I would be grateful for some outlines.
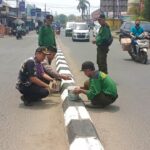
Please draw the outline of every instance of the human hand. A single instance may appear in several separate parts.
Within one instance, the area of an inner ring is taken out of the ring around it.
[[[49,93],[50,95],[51,93],[51,89],[49,85],[44,89],[47,89]]]
[[[71,80],[71,76],[67,75],[61,75],[61,78],[65,80]]]
[[[72,91],[76,94],[80,94],[81,89],[79,88],[81,87],[77,87]]]

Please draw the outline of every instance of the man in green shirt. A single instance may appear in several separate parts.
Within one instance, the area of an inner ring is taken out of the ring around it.
[[[45,19],[45,23],[41,28],[39,32],[39,38],[38,40],[39,46],[44,46],[48,48],[50,46],[56,47],[55,34],[53,29],[51,25],[53,21],[53,16],[51,15],[47,15]]]
[[[110,29],[108,25],[105,21],[105,16],[106,15],[102,14],[98,17],[98,21],[101,26],[95,40],[92,41],[94,45],[95,43],[97,46],[97,62],[99,70],[99,71],[103,71],[104,73],[108,73],[107,66],[107,54],[109,50],[109,44],[106,43],[110,40],[111,36],[112,38],[111,34]]]
[[[117,88],[115,82],[106,74],[100,71],[95,71],[95,68],[93,62],[89,61],[87,61],[82,64],[81,72],[82,70],[86,76],[89,77],[89,80],[85,82],[84,87],[76,88],[75,87],[74,93],[78,94],[82,93],[86,95],[91,102],[91,104],[87,106],[95,107],[98,107],[103,108],[112,103],[116,100],[118,96],[117,92]]]

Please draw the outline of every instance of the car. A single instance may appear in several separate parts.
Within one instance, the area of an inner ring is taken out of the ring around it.
[[[74,28],[75,24],[75,22],[67,22],[66,25],[65,31],[65,35],[66,37],[71,36],[72,36],[72,32]]]
[[[101,26],[99,23],[94,23],[93,32],[93,37],[97,37],[96,36],[98,33]]]
[[[99,31],[100,27],[100,25],[95,25],[93,28],[93,37],[96,37]]]
[[[131,27],[135,25],[135,22],[133,21],[126,21],[128,22],[124,22],[120,28],[119,41],[121,41],[121,38],[130,37],[130,31]],[[150,35],[150,22],[145,21],[141,21],[141,26],[143,27],[144,31],[149,33]]]
[[[75,28],[73,29],[72,36],[72,41],[80,40],[81,41],[88,41],[89,43],[90,39],[90,30],[87,23],[85,22],[76,22],[75,24]]]

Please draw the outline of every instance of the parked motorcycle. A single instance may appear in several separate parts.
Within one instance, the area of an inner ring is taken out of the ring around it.
[[[126,50],[127,50],[129,54],[134,61],[139,62],[143,64],[147,64],[148,59],[148,55],[147,52],[148,54],[149,44],[149,36],[141,35],[143,36],[136,37],[132,37],[132,41],[131,38],[127,38],[127,39],[124,38],[121,43],[125,51]]]

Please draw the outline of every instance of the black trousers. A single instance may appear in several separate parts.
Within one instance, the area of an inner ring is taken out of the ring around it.
[[[106,107],[108,105],[112,104],[118,97],[118,95],[114,97],[114,96],[106,94],[102,92],[100,93],[94,97],[91,101],[92,104],[97,106]],[[88,90],[89,88],[89,80],[88,80],[84,82],[84,89]]]
[[[21,85],[19,86],[19,90],[24,96],[24,97],[28,99],[28,100],[35,101],[39,99],[41,99],[47,97],[49,95],[49,91],[46,89],[37,85],[33,84],[30,84],[32,85],[25,87],[27,86]]]
[[[103,107],[107,107],[105,106],[112,104],[118,97],[117,95],[116,97],[103,93],[102,91],[101,93],[95,96],[93,100],[91,100],[91,102],[93,105],[97,105],[98,107],[98,105]]]
[[[108,73],[107,62],[107,54],[109,50],[110,49],[106,46],[98,46],[97,49],[97,62],[99,70],[100,71],[101,71],[107,74]]]

